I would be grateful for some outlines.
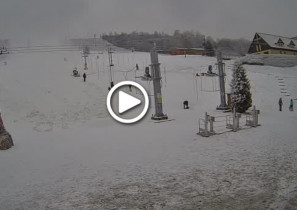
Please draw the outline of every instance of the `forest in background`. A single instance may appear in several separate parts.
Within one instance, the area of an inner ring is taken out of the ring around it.
[[[3,48],[7,47],[6,48],[10,46],[10,42],[9,39],[0,39],[0,47],[2,48],[5,47]]]
[[[129,49],[133,49],[136,51],[142,51],[147,52],[151,50],[155,41],[158,51],[169,51],[175,48],[203,48],[210,52],[215,52],[217,49],[229,55],[243,55],[247,54],[251,41],[244,39],[230,39],[226,38],[214,40],[212,37],[204,35],[198,32],[190,31],[183,31],[175,30],[172,35],[161,32],[156,31],[153,33],[142,32],[120,33],[112,32],[108,34],[102,34],[101,38],[105,40],[118,47]],[[215,54],[213,53],[209,53],[210,56]]]

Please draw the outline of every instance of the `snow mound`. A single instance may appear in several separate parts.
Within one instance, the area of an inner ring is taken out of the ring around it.
[[[289,55],[266,55],[252,54],[240,58],[236,61],[243,64],[254,65],[261,65],[279,67],[290,67],[297,66],[297,56]]]

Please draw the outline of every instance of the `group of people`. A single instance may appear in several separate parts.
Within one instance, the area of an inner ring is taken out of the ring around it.
[[[283,111],[282,110],[283,103],[282,98],[280,98],[278,104],[279,102],[279,111]],[[293,105],[294,107],[293,99],[290,100],[289,109],[291,111],[293,111]]]

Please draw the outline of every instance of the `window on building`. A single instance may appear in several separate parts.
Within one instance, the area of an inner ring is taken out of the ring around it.
[[[293,48],[295,48],[296,44],[295,46],[295,43],[291,40],[288,46],[288,47]]]
[[[277,42],[275,44],[278,46],[283,47],[284,45],[284,43],[280,37]]]

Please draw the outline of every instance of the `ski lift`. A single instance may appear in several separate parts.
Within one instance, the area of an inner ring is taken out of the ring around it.
[[[145,74],[142,76],[141,77],[142,80],[152,80],[152,78],[149,72],[149,67],[146,67],[145,70]]]
[[[212,65],[208,66],[208,71],[207,73],[203,73],[199,74],[197,73],[193,75],[196,83],[196,87],[198,86],[197,83],[197,78],[200,77],[200,90],[206,92],[215,92],[219,91],[219,87],[218,80],[216,76],[217,74],[212,71]]]
[[[206,92],[218,92],[219,90],[218,80],[217,77],[200,77],[200,90]],[[196,79],[197,81],[197,78]]]

